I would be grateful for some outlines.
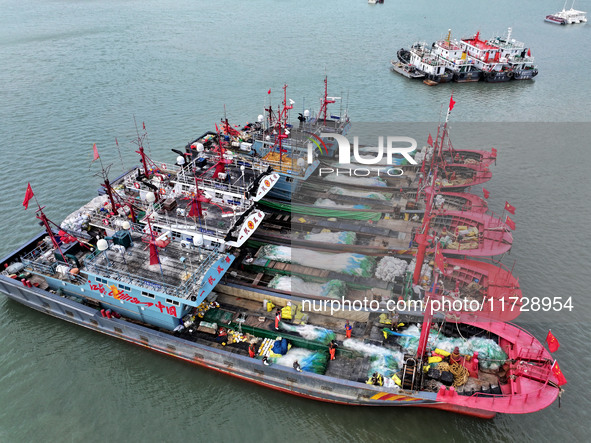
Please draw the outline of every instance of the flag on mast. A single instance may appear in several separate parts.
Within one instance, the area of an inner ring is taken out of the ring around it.
[[[562,372],[556,360],[555,360],[553,365],[552,366],[552,371],[553,373],[556,377],[558,386],[561,386],[567,383],[567,381]]]
[[[449,116],[454,107],[454,106],[456,103],[453,99],[453,92],[450,98],[450,101],[446,117],[446,123],[448,122]]]
[[[515,207],[511,205],[506,201],[504,209],[510,213],[514,215],[515,213],[516,208]]]
[[[551,331],[550,329],[547,335],[546,340],[550,352],[556,352],[560,346],[560,344],[556,338]]]
[[[516,225],[514,221],[508,216],[506,218],[506,223],[509,228],[514,231],[516,229]]]
[[[93,162],[100,158],[96,144],[95,142],[93,145],[93,158],[92,162]]]
[[[490,192],[484,188],[483,189],[483,194],[485,199],[488,199],[490,195]]]
[[[428,140],[427,142],[429,146],[433,147],[433,141],[432,136],[429,132]]]
[[[28,183],[28,184],[25,196],[23,203],[23,205],[25,208],[25,210],[28,209],[28,205],[29,201],[33,198],[34,194],[30,185],[30,183]]]

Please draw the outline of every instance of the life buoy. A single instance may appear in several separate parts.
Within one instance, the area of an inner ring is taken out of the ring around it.
[[[513,72],[507,72],[507,77],[512,78],[514,74]]]
[[[106,218],[102,220],[102,221],[105,226],[108,226],[109,224],[108,218],[107,220]]]
[[[136,189],[140,189],[140,185],[137,181],[136,183],[135,181],[134,186]]]
[[[161,195],[162,195],[166,194],[166,190],[164,188],[160,188],[159,191]]]

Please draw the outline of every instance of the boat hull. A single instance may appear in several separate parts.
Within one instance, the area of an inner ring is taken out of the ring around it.
[[[499,71],[490,72],[484,73],[483,78],[484,81],[490,83],[499,83],[506,82],[510,81],[513,77],[513,72]]]
[[[493,418],[496,412],[467,407],[457,407],[452,404],[443,404],[436,400],[436,393],[396,390],[304,372],[300,373],[292,369],[278,365],[265,366],[260,360],[204,345],[119,319],[102,317],[97,310],[92,308],[36,288],[29,288],[10,278],[0,275],[0,289],[12,300],[43,313],[81,326],[158,352],[179,359],[279,391],[315,400],[344,405],[433,407],[482,418]]]
[[[514,80],[530,80],[534,78],[538,73],[538,69],[528,69],[524,70],[515,70],[514,73]]]
[[[453,81],[458,83],[473,82],[477,82],[481,80],[481,74],[483,74],[479,71],[473,71],[471,72],[457,72],[453,74]]]

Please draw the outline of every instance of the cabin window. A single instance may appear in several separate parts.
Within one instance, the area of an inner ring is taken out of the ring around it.
[[[293,178],[291,177],[286,177],[286,182],[289,183],[293,182]]]
[[[153,299],[156,297],[153,294],[143,291],[142,290],[141,295],[146,297],[149,298]]]
[[[170,299],[166,299],[165,301],[170,304],[173,304],[173,301]]]

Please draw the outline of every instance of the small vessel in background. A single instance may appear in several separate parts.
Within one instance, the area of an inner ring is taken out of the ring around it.
[[[399,61],[391,60],[391,70],[400,74],[410,79],[425,79],[425,73],[420,71],[413,66],[409,64],[405,64]]]
[[[548,22],[562,25],[583,23],[587,23],[586,12],[574,9],[574,0],[569,10],[566,10],[566,0],[562,10],[554,14],[548,15],[545,17],[545,21]]]

